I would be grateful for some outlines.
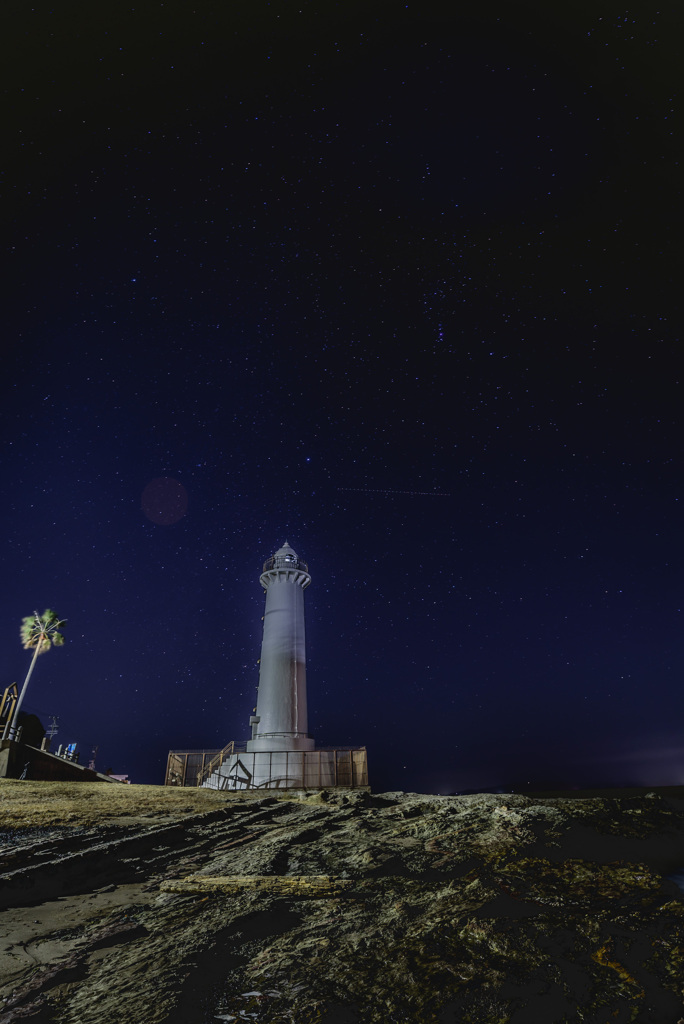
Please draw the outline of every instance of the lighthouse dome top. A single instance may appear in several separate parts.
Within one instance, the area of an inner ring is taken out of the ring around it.
[[[299,569],[308,573],[308,566],[296,553],[286,540],[283,546],[276,551],[274,555],[265,562],[263,568],[264,572],[274,569]]]
[[[277,556],[282,555],[286,557],[293,556],[291,557],[297,558],[297,554],[286,539],[284,545],[274,554]]]

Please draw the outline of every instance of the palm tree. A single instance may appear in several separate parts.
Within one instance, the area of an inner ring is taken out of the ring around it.
[[[20,638],[25,649],[33,649],[34,654],[26,677],[12,716],[5,728],[3,738],[14,738],[15,731],[14,724],[17,720],[28,684],[32,674],[38,655],[47,651],[52,646],[63,646],[64,638],[59,630],[65,626],[67,620],[59,620],[55,612],[50,609],[46,609],[41,617],[36,611],[33,616],[23,618],[20,630]]]

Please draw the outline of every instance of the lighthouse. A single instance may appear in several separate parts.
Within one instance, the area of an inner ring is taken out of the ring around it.
[[[260,582],[266,593],[256,712],[250,719],[252,737],[247,744],[247,752],[313,750],[315,745],[307,731],[307,708],[304,591],[312,582],[307,567],[287,541],[264,564]]]
[[[170,751],[167,769],[167,784],[188,785],[190,758],[202,757],[202,767],[197,770],[195,785],[222,790],[263,789],[368,788],[366,748],[343,746],[318,748],[308,733],[304,593],[311,583],[308,567],[287,541],[264,563],[259,581],[265,592],[265,602],[256,708],[250,718],[251,738],[241,745],[232,741],[205,764],[206,751],[192,752]]]

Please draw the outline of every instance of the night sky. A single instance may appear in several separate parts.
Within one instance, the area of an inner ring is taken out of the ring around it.
[[[97,764],[143,783],[163,783],[167,751],[245,741],[256,697],[264,596],[258,581],[262,563],[288,538],[314,579],[306,594],[310,731],[319,745],[367,745],[372,788],[446,793],[480,788],[684,784],[682,397],[679,311],[682,276],[681,55],[684,21],[680,5],[505,3],[277,2],[117,3],[9,4],[3,35],[3,166],[2,553],[0,605],[0,687],[23,680],[30,658],[18,642],[21,617],[50,606],[68,621],[65,647],[40,657],[24,705],[46,724],[59,716],[58,742],[77,741],[83,763],[97,743]]]

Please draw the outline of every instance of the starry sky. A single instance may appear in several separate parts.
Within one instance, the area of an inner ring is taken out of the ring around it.
[[[30,658],[18,642],[21,617],[50,606],[68,621],[65,647],[40,657],[24,705],[46,724],[59,716],[57,742],[78,742],[82,763],[97,744],[97,764],[143,783],[162,783],[168,749],[216,748],[246,737],[256,694],[264,597],[258,579],[263,562],[288,538],[314,579],[306,594],[310,732],[320,745],[367,745],[372,788],[445,793],[486,788],[684,784],[682,557],[681,152],[681,51],[684,17],[677,5],[461,3],[306,0],[116,3],[10,4],[4,43],[3,365],[0,411],[3,486],[0,639],[1,686],[22,681]]]

